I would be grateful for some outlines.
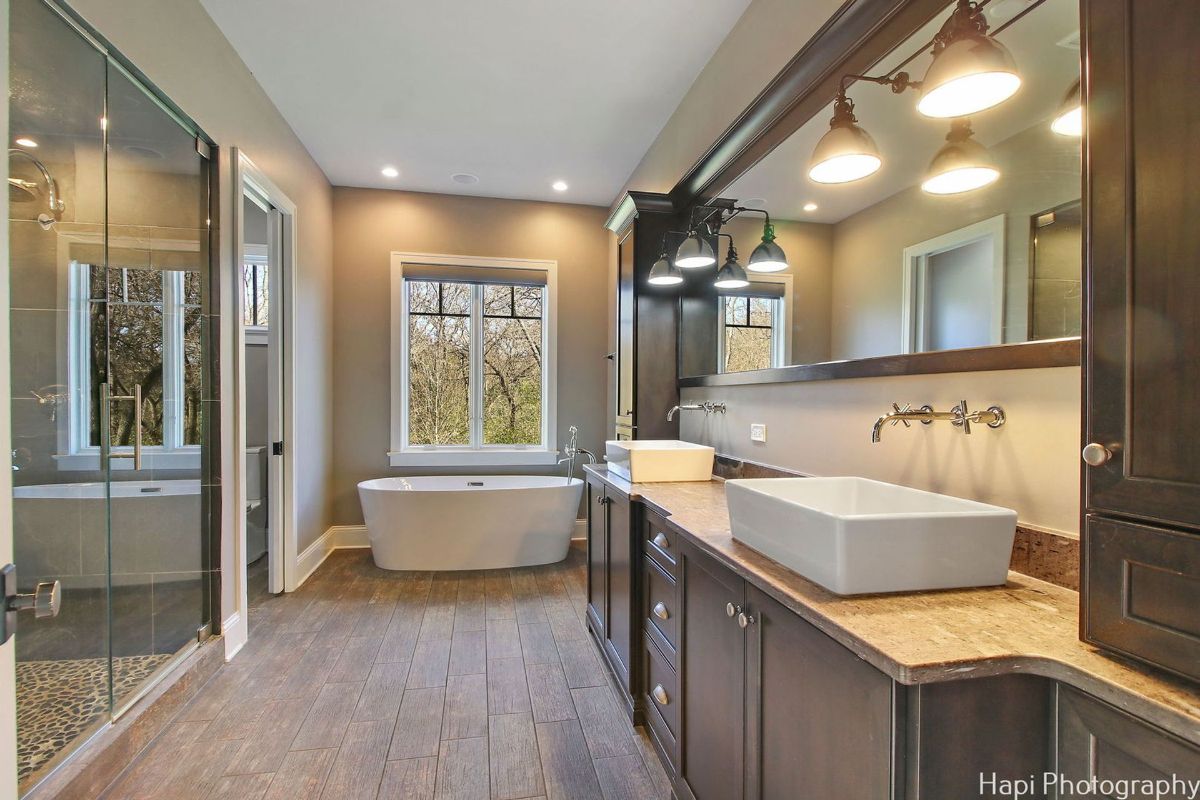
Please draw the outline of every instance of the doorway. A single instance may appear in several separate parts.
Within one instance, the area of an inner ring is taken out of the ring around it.
[[[237,610],[235,619],[226,621],[228,654],[236,652],[247,639],[249,611],[271,595],[285,591],[295,580],[296,561],[292,504],[291,477],[294,473],[290,455],[292,318],[290,304],[294,275],[294,206],[243,153],[233,152],[238,192],[236,199],[236,245],[234,295],[236,408],[234,446],[238,476],[234,483],[236,502],[235,566],[237,575]]]

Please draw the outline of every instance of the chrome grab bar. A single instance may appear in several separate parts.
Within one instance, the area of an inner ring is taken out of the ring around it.
[[[118,459],[133,458],[134,470],[142,470],[142,429],[143,417],[142,390],[140,385],[135,385],[132,395],[112,395],[110,382],[100,384],[101,414],[101,459]],[[111,441],[110,405],[113,400],[128,400],[134,402],[134,425],[135,429],[133,453],[111,453]]]

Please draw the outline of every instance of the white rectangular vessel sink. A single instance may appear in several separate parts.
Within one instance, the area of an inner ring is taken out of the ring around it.
[[[609,471],[634,483],[651,482],[706,481],[711,479],[714,454],[714,448],[676,440],[644,440],[622,441],[606,441],[606,454]]]
[[[1006,582],[1017,518],[1016,511],[859,477],[730,480],[725,483],[731,527],[734,538],[839,595],[928,590],[1000,585]]]

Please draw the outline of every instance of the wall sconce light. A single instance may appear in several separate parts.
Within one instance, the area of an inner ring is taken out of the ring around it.
[[[877,171],[882,166],[882,160],[873,138],[860,126],[853,112],[854,104],[847,96],[843,87],[839,91],[834,107],[834,114],[830,122],[830,130],[824,134],[814,149],[808,172],[810,178],[817,183],[836,184],[852,182],[866,177]]]
[[[775,241],[774,227],[768,215],[764,224],[762,240],[760,244],[753,250],[747,265],[747,269],[752,272],[769,273],[782,271],[788,268],[787,256],[782,249]]]
[[[726,260],[719,270],[713,285],[717,288],[726,289],[744,288],[750,284],[746,271],[738,261],[736,249],[731,236]],[[727,234],[720,234],[726,237]]]
[[[974,140],[970,121],[966,119],[956,119],[951,124],[951,129],[944,144],[933,157],[921,189],[928,193],[938,195],[958,194],[980,188],[997,180],[1000,174],[987,148]]]
[[[670,263],[665,251],[651,268],[647,281],[653,285],[666,286],[677,285],[683,282],[683,276],[677,268]]]
[[[917,105],[918,112],[926,116],[940,118],[962,117],[990,108],[1008,99],[1020,88],[1022,81],[1010,52],[1003,44],[988,34],[988,25],[980,4],[971,0],[959,0],[956,9],[933,40],[933,60],[920,85],[922,96]]]
[[[694,269],[707,267],[717,263],[712,246],[707,242],[698,229],[692,229],[676,251],[675,266],[680,269]]]
[[[1078,78],[1073,83],[1061,103],[1051,126],[1052,131],[1060,135],[1072,137],[1082,136],[1083,130],[1083,113],[1081,101],[1081,82]]]

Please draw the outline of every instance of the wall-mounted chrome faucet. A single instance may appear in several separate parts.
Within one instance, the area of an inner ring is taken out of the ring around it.
[[[971,434],[971,423],[984,424],[991,428],[999,428],[1006,423],[1006,414],[1000,406],[991,406],[987,410],[970,412],[964,399],[951,410],[939,412],[927,404],[914,411],[909,404],[902,407],[895,403],[891,404],[894,410],[878,418],[872,428],[871,441],[876,444],[881,440],[881,428],[886,424],[893,426],[901,422],[908,428],[913,420],[927,425],[938,420],[944,420],[963,430],[964,434]]]
[[[667,412],[666,421],[670,422],[674,420],[676,413],[682,411],[703,411],[707,414],[715,413],[726,414],[726,404],[722,402],[706,402],[696,404],[675,405]]]

